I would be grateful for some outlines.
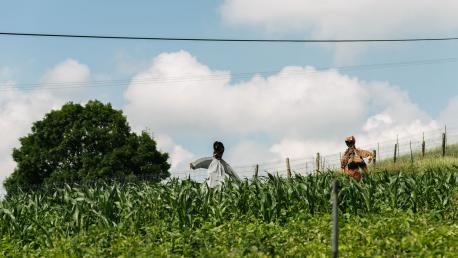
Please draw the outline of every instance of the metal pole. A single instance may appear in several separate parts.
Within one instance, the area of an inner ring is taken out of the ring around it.
[[[332,189],[332,220],[333,218],[332,227],[332,256],[333,258],[337,258],[338,256],[338,196],[339,186],[338,181],[334,178]]]
[[[258,176],[259,166],[260,165],[256,164],[255,171],[255,176],[257,179]]]
[[[396,159],[397,155],[396,156],[397,152],[397,144],[395,144],[394,149],[394,154],[393,159],[394,163],[396,163]]]
[[[442,157],[446,156],[445,155],[446,143],[446,135],[444,132],[442,135]]]

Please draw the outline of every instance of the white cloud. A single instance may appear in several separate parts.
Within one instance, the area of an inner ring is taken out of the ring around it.
[[[411,135],[417,135],[423,132],[428,132],[440,128],[439,124],[416,105],[410,98],[406,92],[395,86],[392,86],[387,83],[381,83],[369,88],[371,98],[370,102],[371,108],[378,112],[374,115],[368,117],[363,127],[360,139],[362,144],[373,144],[398,137],[402,138]]]
[[[369,89],[369,93],[371,100],[371,105],[374,109],[381,110],[385,113],[391,115],[395,122],[400,123],[408,123],[414,120],[418,119],[425,120],[429,120],[430,118],[427,114],[418,107],[409,97],[407,92],[403,90],[396,86],[391,85],[385,82],[386,83],[379,83],[374,85]]]
[[[317,152],[322,153],[336,153],[336,150],[340,150],[342,148],[342,144],[338,141],[332,139],[328,140],[324,139],[319,140],[309,139],[292,139],[286,138],[275,144],[269,149],[273,152],[276,153],[281,157],[301,158],[300,157],[310,158],[316,155]]]
[[[19,146],[19,138],[26,135],[30,130],[33,121],[40,119],[47,112],[61,104],[63,101],[48,93],[39,91],[24,93],[17,89],[12,89],[1,93],[0,98],[0,140],[2,144],[0,147],[0,181],[2,181],[14,170],[15,164],[11,156],[13,148]]]
[[[406,92],[386,82],[367,82],[340,73],[334,70],[318,71],[311,67],[286,67],[279,73],[266,77],[256,76],[246,81],[234,84],[229,83],[230,76],[228,72],[214,71],[198,61],[185,50],[173,53],[163,53],[156,58],[151,67],[135,76],[125,93],[127,103],[125,109],[127,115],[132,124],[150,128],[153,132],[166,134],[173,138],[233,139],[234,147],[228,151],[228,158],[232,163],[237,164],[270,160],[277,158],[307,156],[317,153],[338,153],[343,147],[343,136],[356,135],[362,145],[372,143],[438,128],[437,123],[413,103]],[[268,136],[268,140],[245,140],[258,135]]]
[[[269,162],[278,159],[278,154],[269,150],[269,145],[265,143],[260,143],[256,141],[252,140],[246,140],[240,142],[230,149],[229,149],[225,155],[224,159],[230,162],[235,162],[238,164],[252,164],[258,162]]]
[[[71,96],[82,92],[85,87],[90,75],[90,71],[88,66],[80,63],[73,59],[70,58],[57,65],[47,72],[44,75],[42,79],[42,88],[53,88],[53,94],[64,96]]]
[[[361,38],[405,36],[429,36],[446,34],[458,30],[458,17],[456,13],[458,2],[453,0],[424,1],[408,0],[401,1],[391,0],[380,1],[376,0],[358,0],[346,1],[334,0],[324,1],[302,0],[253,0],[249,1],[243,0],[226,0],[221,8],[221,14],[224,21],[234,25],[248,25],[259,26],[271,31],[309,31],[313,38]]]
[[[458,17],[455,12],[458,8],[458,1],[452,0],[425,1],[409,0],[398,1],[394,0],[353,0],[349,1],[335,0],[318,1],[309,0],[225,0],[220,9],[222,19],[227,25],[243,27],[249,26],[260,29],[272,35],[290,35],[294,33],[301,35],[305,38],[318,39],[367,39],[436,37],[451,36],[458,31]],[[351,44],[320,44],[327,49],[334,51],[335,64],[352,64],[367,48],[367,43],[355,43]],[[393,45],[384,44],[383,47],[393,47]]]
[[[77,61],[73,59],[69,58],[61,63],[54,67],[43,76],[43,84],[62,83],[72,83],[85,82],[89,78],[90,72],[88,66],[84,64],[82,64]]]
[[[193,153],[186,149],[182,146],[175,143],[169,136],[163,134],[161,135],[155,135],[154,138],[157,143],[159,150],[165,152],[169,153],[169,161],[171,165],[171,170],[183,169],[187,168],[189,164],[195,156]]]
[[[454,96],[456,97],[451,98],[445,109],[443,110],[439,116],[439,121],[444,124],[446,124],[452,126],[458,126],[458,121],[457,117],[458,111],[458,96]]]
[[[387,125],[388,126],[392,124],[393,122],[392,118],[389,115],[381,113],[368,118],[363,128],[366,131],[370,131],[374,129],[378,128],[383,125]]]
[[[228,72],[214,71],[200,63],[186,51],[179,52],[162,54],[157,57],[150,68],[134,77],[133,81],[124,94],[127,100],[126,113],[133,124],[145,124],[155,132],[166,132],[173,137],[178,134],[215,136],[219,134],[240,135],[263,132],[275,135],[290,134],[307,135],[320,129],[322,134],[333,132],[337,126],[347,125],[364,119],[364,107],[367,94],[363,87],[365,83],[332,70],[319,72],[310,67],[286,67],[280,73],[266,78],[257,75],[248,81],[230,85]],[[353,103],[349,104],[349,99],[363,99]],[[134,83],[140,80],[144,83]]]

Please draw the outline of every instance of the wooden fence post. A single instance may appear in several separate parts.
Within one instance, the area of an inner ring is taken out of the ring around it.
[[[255,176],[257,179],[258,176],[259,166],[260,165],[256,164],[255,171]]]
[[[339,187],[338,180],[334,179],[332,187],[332,257],[337,258],[338,256],[338,229],[339,231],[338,224],[338,195]]]
[[[305,163],[305,174],[307,174],[308,166],[307,160]]]
[[[424,133],[423,133],[422,148],[422,158],[424,158],[425,154],[425,142]]]
[[[318,151],[316,158],[316,172],[319,173],[320,171],[320,154]]]
[[[289,158],[286,158],[287,175],[289,177],[291,177],[291,173],[290,162]]]
[[[373,150],[373,155],[374,153],[373,158],[373,165],[375,166],[376,165],[377,157],[377,150]]]
[[[393,159],[394,163],[396,163],[397,153],[397,142],[394,146],[394,154]]]

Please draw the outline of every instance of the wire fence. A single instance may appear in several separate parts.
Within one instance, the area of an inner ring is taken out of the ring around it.
[[[362,148],[376,153],[376,163],[387,162],[395,163],[408,159],[414,162],[425,157],[453,157],[458,158],[458,147],[454,146],[458,144],[458,128],[452,128],[448,129],[439,129],[405,137],[390,140],[372,144]],[[235,166],[233,168],[241,178],[251,179],[256,176],[260,177],[264,177],[270,174],[284,177],[294,175],[292,174],[308,175],[323,171],[340,169],[341,159],[342,153],[323,155],[318,154],[313,157],[303,158],[283,159],[249,165]],[[199,182],[205,181],[208,176],[208,171],[204,169],[190,170],[171,171],[171,177],[166,179],[164,175],[138,175],[133,178],[111,178],[100,180],[97,179],[80,183],[64,182],[45,186],[47,192],[67,186],[76,187],[80,186],[95,185],[112,182],[123,183],[134,183],[147,181],[162,182],[176,177],[180,180],[189,179]],[[30,190],[43,190],[43,184],[22,187],[17,191]],[[0,186],[0,200],[6,193],[4,189]],[[450,146],[456,147],[456,151],[449,151]]]
[[[376,157],[375,164],[378,162],[400,162],[400,159],[413,159],[412,162],[424,157],[441,157],[442,155],[448,157],[458,157],[458,151],[448,151],[448,146],[458,144],[458,128],[450,128],[446,129],[437,129],[381,142],[356,147],[374,152]],[[240,177],[250,179],[257,175],[260,177],[270,174],[281,176],[286,176],[293,174],[307,175],[323,171],[340,169],[342,152],[332,154],[322,155],[318,153],[313,157],[295,158],[293,159],[286,158],[281,160],[265,162],[250,165],[234,166],[233,167]],[[196,181],[204,181],[207,177],[207,170],[203,169],[194,170],[190,170],[173,171],[171,175],[183,179],[190,178]],[[289,168],[287,163],[287,159],[289,162]]]

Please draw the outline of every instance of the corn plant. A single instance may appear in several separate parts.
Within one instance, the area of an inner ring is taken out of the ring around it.
[[[184,231],[198,229],[203,225],[210,223],[216,227],[228,221],[249,218],[266,222],[284,223],[299,214],[323,214],[330,213],[330,204],[331,182],[335,178],[340,181],[341,188],[338,198],[340,212],[348,214],[361,214],[378,213],[387,208],[411,211],[415,213],[434,211],[441,216],[457,219],[458,166],[445,166],[421,171],[376,171],[360,182],[330,171],[319,175],[296,175],[291,178],[284,178],[271,175],[250,181],[236,182],[228,181],[217,189],[209,189],[206,185],[187,180],[181,181],[173,179],[163,183],[142,182],[130,183],[101,183],[94,185],[65,185],[64,187],[18,192],[10,195],[0,203],[0,234],[34,247],[54,245],[52,236],[72,236],[96,228],[108,230],[121,229],[133,232],[143,232],[148,225],[157,225],[164,229],[179,228]]]

